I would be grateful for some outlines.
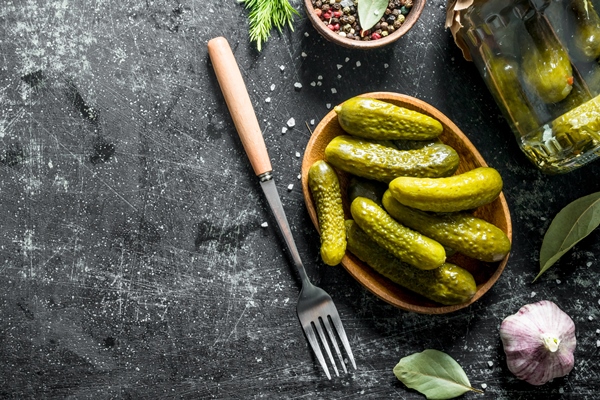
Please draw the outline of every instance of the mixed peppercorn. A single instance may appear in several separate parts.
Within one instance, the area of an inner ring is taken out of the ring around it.
[[[390,0],[388,6],[379,22],[374,26],[368,30],[362,30],[357,11],[358,0],[311,0],[315,13],[331,31],[349,39],[366,41],[379,39],[387,36],[400,28],[411,9],[413,4],[413,0]]]

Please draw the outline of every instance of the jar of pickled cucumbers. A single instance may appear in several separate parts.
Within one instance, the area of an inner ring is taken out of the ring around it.
[[[522,150],[539,169],[550,174],[564,173],[584,165],[600,157],[600,15],[600,0],[454,0],[450,4],[447,25],[451,27],[456,40],[466,57],[474,62],[514,133]]]

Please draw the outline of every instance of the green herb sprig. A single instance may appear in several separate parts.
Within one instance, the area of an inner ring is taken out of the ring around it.
[[[244,3],[246,9],[249,10],[249,36],[251,41],[256,43],[258,51],[261,51],[263,42],[266,42],[271,33],[272,29],[275,28],[281,33],[286,24],[293,32],[293,24],[294,16],[300,13],[290,4],[289,0],[237,0],[241,3]]]

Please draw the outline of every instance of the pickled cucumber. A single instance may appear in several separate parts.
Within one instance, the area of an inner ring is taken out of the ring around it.
[[[472,209],[491,202],[500,194],[503,184],[501,176],[495,169],[488,167],[479,167],[464,173],[444,178],[425,178],[399,177],[390,182],[389,187],[391,195],[400,203],[410,207],[425,211],[442,212],[451,212]]]
[[[420,269],[426,270],[440,267],[445,262],[446,256],[444,247],[437,242],[396,222],[388,213],[371,200],[358,196],[351,204],[351,213],[354,220],[375,242],[401,260]]]
[[[600,18],[597,13],[592,4],[589,0],[571,0],[571,6],[577,17],[577,23],[573,38],[579,52],[584,59],[591,61],[600,57]]]
[[[357,176],[381,181],[386,183],[399,176],[430,177],[440,177],[452,175],[457,169],[460,161],[458,153],[451,147],[444,144],[433,144],[417,150],[399,150],[378,144],[366,139],[357,138],[347,135],[342,135],[334,138],[327,146],[325,150],[325,159],[334,167]]]
[[[440,267],[430,270],[421,270],[401,261],[375,242],[352,220],[346,221],[348,247],[349,251],[376,271],[395,283],[442,305],[455,305],[467,302],[473,297],[477,290],[474,278],[467,270],[453,264],[445,263]]]
[[[382,201],[385,209],[396,221],[437,241],[443,245],[451,248],[467,256],[486,262],[496,262],[501,260],[510,252],[511,242],[505,233],[493,224],[464,212],[434,215],[404,206],[394,199],[389,191],[385,191]]]
[[[567,53],[561,45],[553,46],[532,46],[525,51],[523,55],[523,64],[522,71],[524,79],[532,92],[537,94],[542,101],[546,103],[557,103],[564,99],[571,93],[573,86],[573,70]]]
[[[343,130],[352,135],[368,139],[387,140],[407,139],[412,140],[426,140],[435,138],[441,134],[443,127],[439,121],[427,115],[377,99],[362,97],[352,97],[334,108],[338,116],[338,121]]]
[[[308,184],[312,194],[316,207],[319,224],[321,245],[320,252],[322,259],[325,264],[333,266],[340,263],[345,254],[346,248],[346,237],[344,224],[345,218],[342,203],[342,196],[339,181],[336,173],[324,160],[318,160],[310,168],[308,174]]]
[[[381,182],[360,177],[352,176],[349,182],[347,192],[348,200],[350,204],[356,197],[364,197],[370,199],[380,206],[382,206],[382,198],[384,193],[387,189],[387,185]]]

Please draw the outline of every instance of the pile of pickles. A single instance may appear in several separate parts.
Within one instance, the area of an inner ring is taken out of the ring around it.
[[[461,15],[462,28],[459,34],[467,45],[473,60],[516,136],[522,150],[539,169],[549,174],[564,173],[584,165],[600,157],[600,15],[600,0],[478,0]]]

